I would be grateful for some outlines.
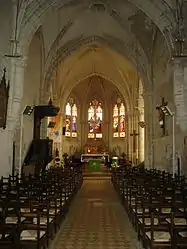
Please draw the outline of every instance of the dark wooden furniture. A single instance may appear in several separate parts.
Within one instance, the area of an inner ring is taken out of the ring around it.
[[[4,73],[0,83],[0,128],[1,128],[5,129],[6,127],[7,112],[8,106],[9,90],[9,82],[7,85],[6,80],[6,69],[4,69]]]
[[[21,178],[17,176],[2,177],[0,181],[0,248],[7,249],[15,248],[16,249],[44,249],[48,248],[50,242],[56,234],[69,209],[69,207],[74,196],[82,184],[83,179],[81,170],[79,167],[74,169],[62,169],[50,170],[39,175],[26,177],[23,174]]]
[[[141,240],[145,249],[178,249],[187,248],[187,183],[184,176],[181,177],[176,175],[174,179],[172,175],[164,171],[142,169],[135,167],[126,166],[117,169],[113,169],[112,176],[112,181],[128,214],[129,218],[137,233],[138,239]]]

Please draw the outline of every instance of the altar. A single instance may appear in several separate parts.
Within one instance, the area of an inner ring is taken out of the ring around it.
[[[109,161],[109,155],[104,153],[100,154],[82,154],[81,157],[81,162],[89,162],[91,160],[99,160],[99,161],[104,163],[106,160]]]
[[[92,139],[88,139],[87,142],[84,147],[84,152],[81,156],[81,162],[85,163],[86,168],[90,171],[100,171],[101,169],[101,164],[106,165],[108,164],[109,160],[109,154],[107,154],[108,149],[103,139],[98,139],[94,140]]]
[[[109,155],[104,153],[105,154],[82,154],[81,157],[81,162],[82,162],[86,163],[87,167],[88,170],[91,171],[100,171],[101,169],[101,164],[107,165],[105,164],[109,162]]]

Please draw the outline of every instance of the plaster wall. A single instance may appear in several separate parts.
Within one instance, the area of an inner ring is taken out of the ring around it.
[[[12,6],[12,2],[11,0],[7,0],[0,4],[0,28],[1,32],[0,41],[0,79],[2,76],[4,67],[6,67],[7,71],[7,80],[11,79],[10,78],[10,72],[9,68],[10,64],[10,59],[6,57],[5,56],[5,55],[10,54],[10,39],[14,37],[12,32],[13,28],[13,21],[12,17],[14,16]],[[10,123],[12,119],[11,116],[12,111],[11,107],[12,95],[12,81],[10,81],[9,102],[8,108],[7,123],[7,127],[4,131],[1,127],[0,130],[0,141],[1,145],[0,152],[0,176],[4,175],[8,175],[11,172],[12,168],[12,142],[13,132]]]
[[[34,117],[33,112],[30,116],[22,114],[26,106],[34,106],[40,104],[40,93],[42,66],[42,45],[38,34],[36,34],[33,39],[31,43],[29,48],[27,64],[25,69],[24,80],[23,95],[20,103],[19,120],[18,124],[16,128],[15,136],[16,142],[16,168],[19,169],[20,159],[22,163],[23,162],[33,138]],[[21,147],[21,160],[20,157],[20,145]],[[21,137],[21,128],[22,130],[22,140]]]
[[[6,0],[8,1],[3,1],[3,3],[1,3],[0,12],[0,28],[1,32],[0,45],[0,70],[3,71],[1,70],[5,67],[3,66],[8,66],[8,61],[4,56],[5,54],[9,54],[10,52],[10,39],[13,38],[13,18],[11,17],[14,17],[12,5],[12,1],[10,0]]]

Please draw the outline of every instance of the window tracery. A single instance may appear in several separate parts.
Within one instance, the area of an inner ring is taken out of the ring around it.
[[[119,138],[118,137],[122,138],[125,137],[125,108],[124,103],[122,103],[120,99],[118,99],[113,108],[113,137]]]
[[[88,109],[88,126],[89,124],[88,138],[102,138],[102,125],[103,115],[103,111],[102,107],[101,102],[100,102],[96,99],[95,99],[90,102],[90,105]]]
[[[65,125],[65,136],[68,137],[77,137],[77,106],[72,98],[71,100],[70,98],[69,102],[67,102],[65,109],[66,118]]]

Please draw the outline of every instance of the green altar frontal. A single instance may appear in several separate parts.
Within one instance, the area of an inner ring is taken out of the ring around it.
[[[88,170],[91,171],[100,171],[100,160],[96,159],[90,159],[88,162]]]

